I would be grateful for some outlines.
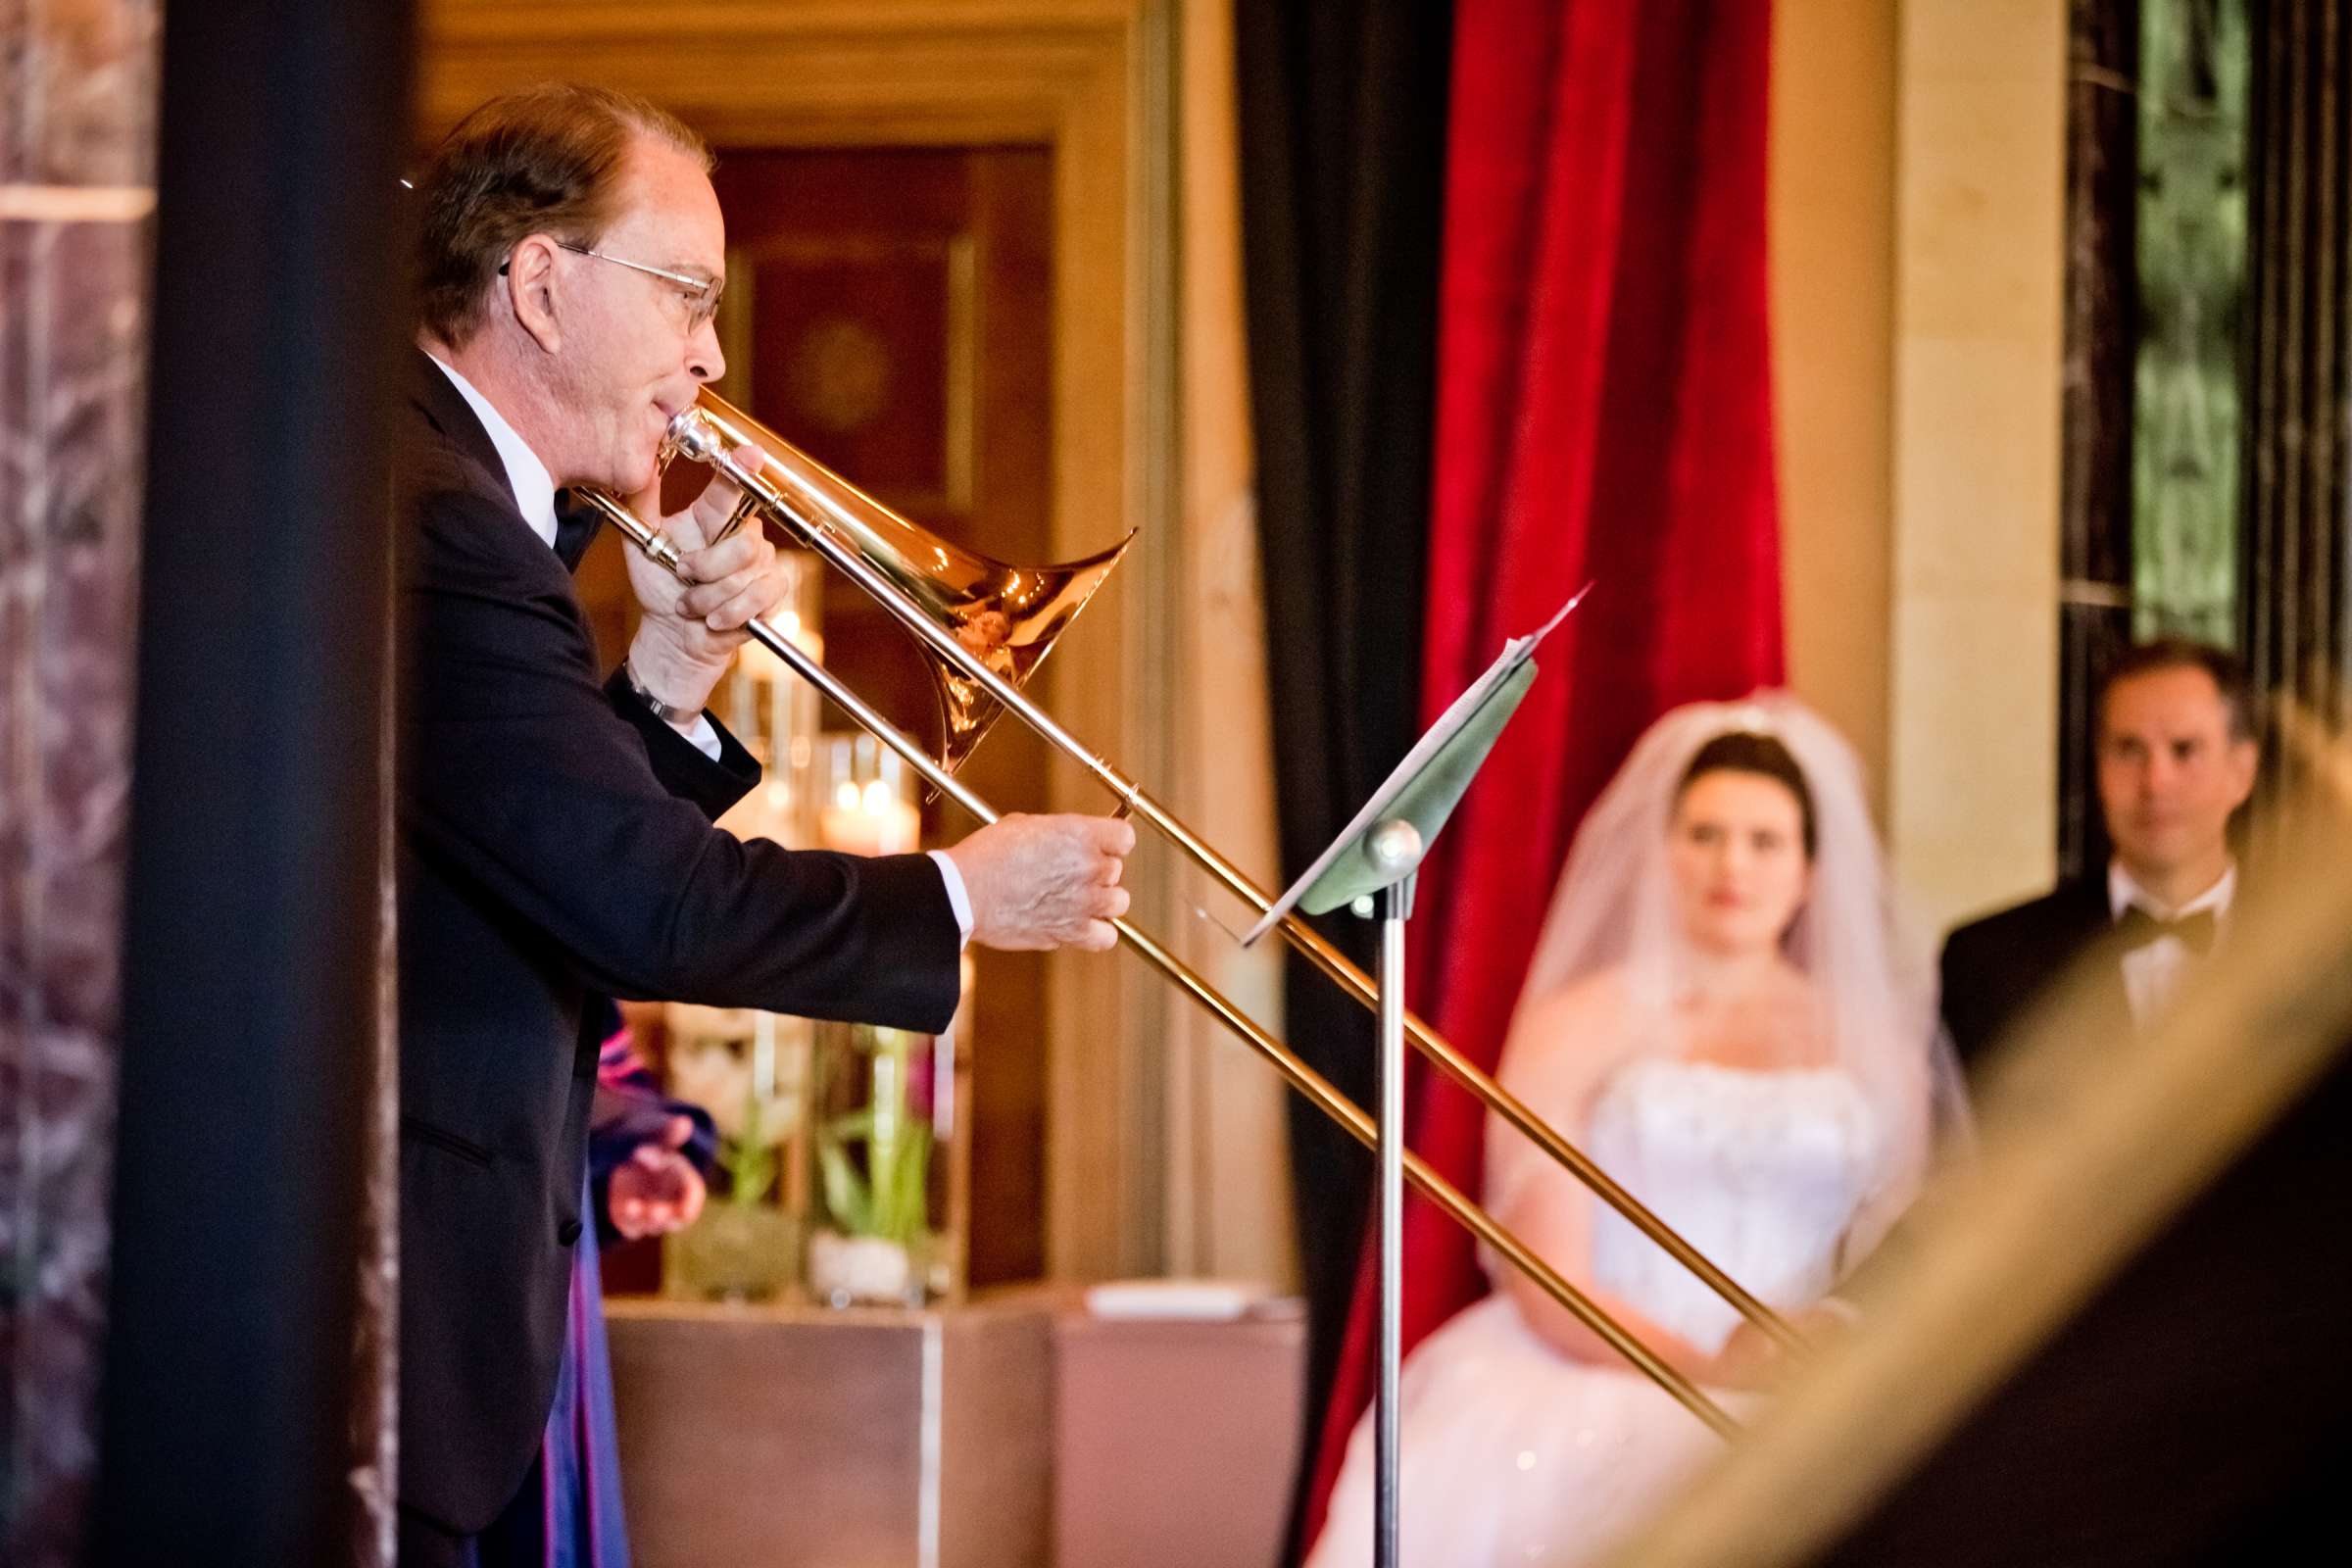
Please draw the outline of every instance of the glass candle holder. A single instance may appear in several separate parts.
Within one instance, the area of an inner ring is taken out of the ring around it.
[[[766,838],[795,849],[816,845],[820,779],[818,760],[820,694],[764,646],[754,641],[743,648],[710,707],[762,765],[762,781],[720,819],[721,824],[743,838]],[[821,663],[825,647],[820,627],[821,563],[812,553],[786,551],[777,558],[786,577],[786,595],[765,619],[784,637]]]

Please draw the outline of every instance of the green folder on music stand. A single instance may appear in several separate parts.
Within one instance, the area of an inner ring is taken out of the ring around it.
[[[1523,661],[1505,680],[1485,696],[1463,726],[1452,734],[1421,767],[1409,776],[1393,798],[1379,803],[1373,825],[1398,819],[1411,824],[1425,850],[1443,829],[1533,681],[1538,670],[1532,659]],[[1322,914],[1379,891],[1395,878],[1372,856],[1372,827],[1348,840],[1348,849],[1301,892],[1298,906],[1309,914]]]
[[[1400,866],[1376,852],[1376,838],[1387,824],[1403,821],[1415,829],[1422,854],[1445,826],[1535,678],[1534,653],[1543,640],[1591,592],[1589,583],[1533,635],[1511,639],[1492,665],[1438,719],[1323,853],[1242,939],[1245,948],[1253,944],[1294,906],[1315,915],[1344,906],[1396,882],[1419,862]]]

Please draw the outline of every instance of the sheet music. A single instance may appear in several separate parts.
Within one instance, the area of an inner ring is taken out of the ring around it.
[[[1315,860],[1243,938],[1241,946],[1250,947],[1275,925],[1339,857],[1351,849],[1443,747],[1464,728],[1495,690],[1532,657],[1536,647],[1579,606],[1594,584],[1586,582],[1544,625],[1532,633],[1507,640],[1494,662],[1453,701]]]

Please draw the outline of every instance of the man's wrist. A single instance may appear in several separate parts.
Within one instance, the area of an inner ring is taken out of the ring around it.
[[[927,853],[940,869],[952,909],[959,929],[959,942],[968,945],[975,924],[967,886],[959,867],[948,850],[933,850]]]
[[[687,730],[696,725],[702,718],[702,705],[699,701],[691,706],[670,701],[647,681],[637,666],[637,657],[633,654],[622,663],[622,678],[634,697],[658,717],[676,728]]]

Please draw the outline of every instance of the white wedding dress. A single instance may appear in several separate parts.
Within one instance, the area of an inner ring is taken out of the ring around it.
[[[1399,1501],[1401,1561],[1410,1568],[1584,1564],[1602,1555],[1723,1446],[1693,1415],[1631,1368],[1573,1359],[1536,1338],[1506,1295],[1493,1294],[1463,1310],[1414,1348],[1402,1371]],[[1747,1070],[1666,1057],[1642,1057],[1616,1072],[1592,1102],[1584,1147],[1621,1183],[1743,1286],[1784,1310],[1815,1300],[1835,1284],[1840,1244],[1877,1166],[1882,1135],[1865,1095],[1840,1068]],[[1593,1218],[1592,1267],[1598,1286],[1704,1348],[1719,1348],[1738,1321],[1736,1311],[1604,1205]],[[1368,1412],[1355,1429],[1310,1568],[1366,1568],[1372,1560],[1373,1446]],[[1736,1414],[1749,1401],[1718,1395]]]

